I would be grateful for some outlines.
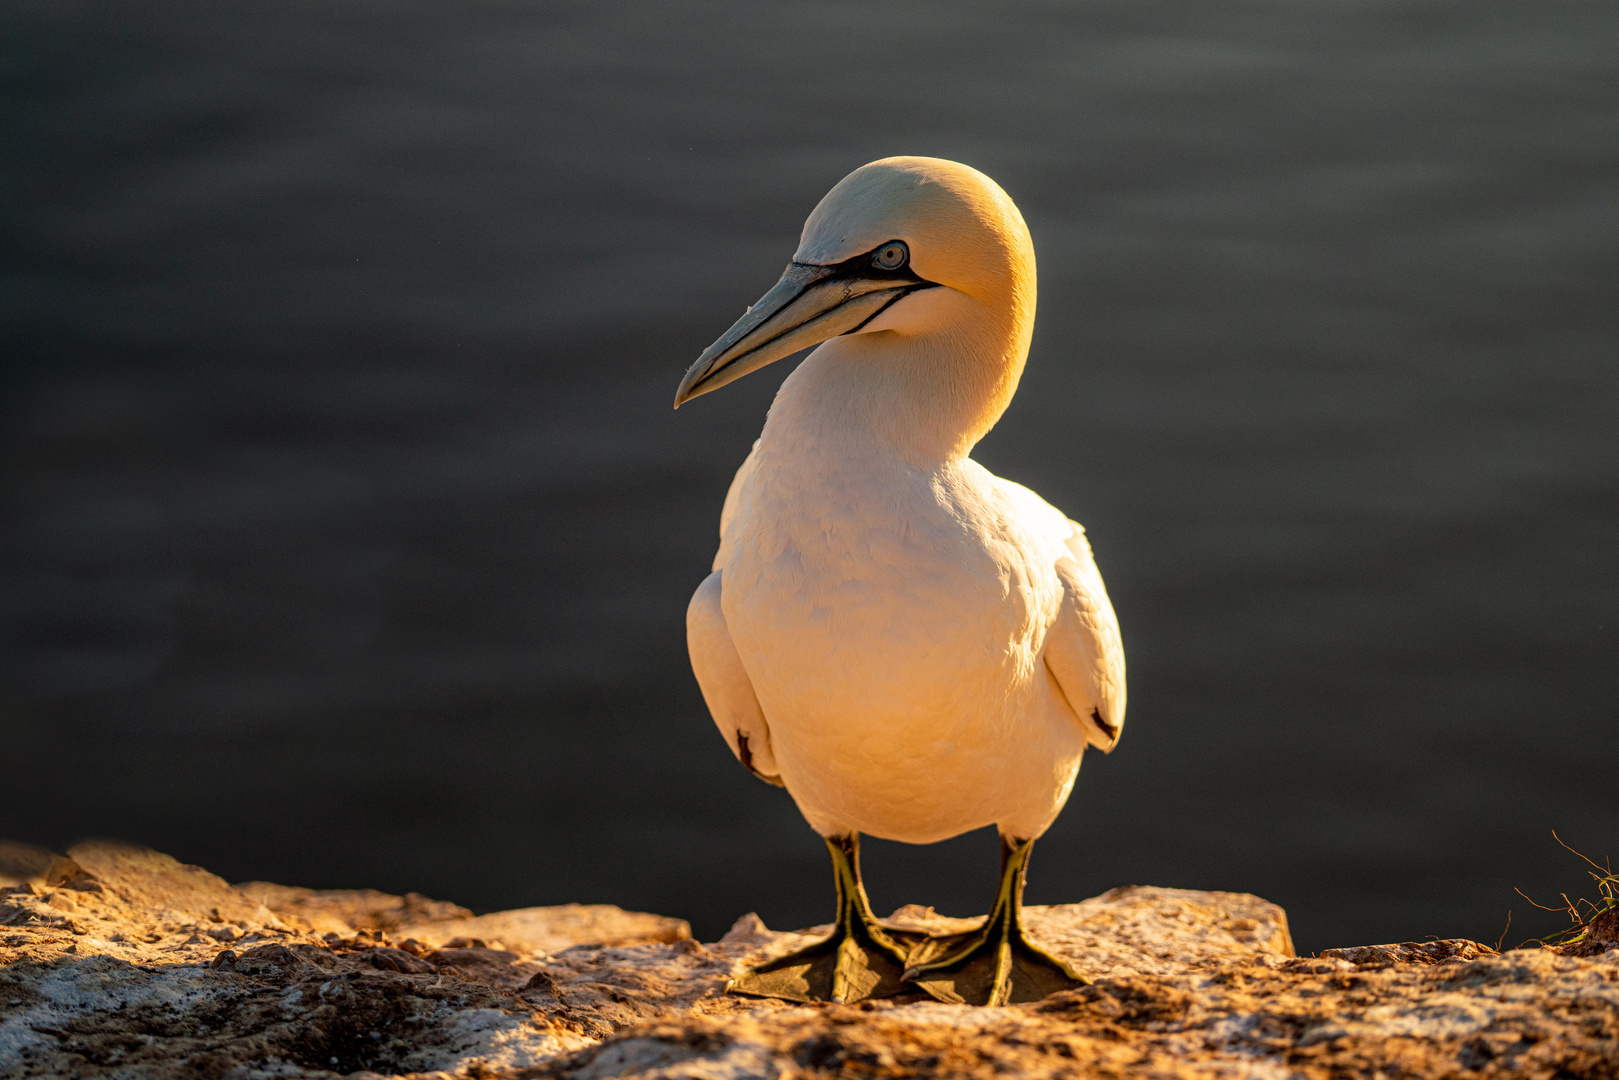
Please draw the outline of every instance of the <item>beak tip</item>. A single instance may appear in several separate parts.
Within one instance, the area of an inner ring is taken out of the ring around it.
[[[673,406],[676,410],[704,392],[698,385],[702,380],[698,374],[704,358],[700,357],[682,379],[676,391]]]
[[[759,301],[752,305],[737,322],[697,358],[678,387],[674,403],[675,409],[694,398],[716,389],[788,353],[778,351],[768,356],[761,356],[758,352],[836,307],[846,298],[839,294],[790,320],[788,325],[755,344],[746,344],[781,314],[791,309],[809,288],[832,274],[832,268],[795,264],[790,264],[780,281]]]

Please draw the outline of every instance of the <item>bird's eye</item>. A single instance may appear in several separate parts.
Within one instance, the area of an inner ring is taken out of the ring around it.
[[[893,241],[879,247],[871,256],[872,264],[878,269],[890,271],[899,269],[907,263],[909,256],[908,246],[903,241]]]

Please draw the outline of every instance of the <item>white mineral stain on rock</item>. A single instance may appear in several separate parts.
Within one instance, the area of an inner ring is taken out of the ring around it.
[[[1413,1006],[1393,1005],[1376,1006],[1365,1011],[1361,1019],[1374,1035],[1381,1037],[1401,1037],[1440,1040],[1458,1039],[1482,1030],[1493,1022],[1498,1010],[1491,1008],[1485,999],[1472,998],[1446,993]]]
[[[440,1036],[440,1044],[432,1048],[407,1055],[397,1063],[401,1071],[418,1072],[441,1070],[456,1073],[471,1069],[512,1070],[527,1068],[580,1045],[580,1040],[565,1042],[557,1038],[548,1025],[534,1023],[529,1017],[494,1008],[477,1008],[460,1011],[448,1017]]]

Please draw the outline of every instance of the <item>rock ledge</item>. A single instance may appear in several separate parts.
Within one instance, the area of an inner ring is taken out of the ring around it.
[[[102,842],[77,846],[64,855],[0,843],[0,1077],[239,1078],[362,1076],[555,1077],[573,1080],[843,1076],[1145,1075],[1199,1077],[1481,1076],[1619,1077],[1619,948],[1506,952],[1461,939],[1346,948],[1295,958],[1282,909],[1250,895],[1127,886],[1078,904],[1027,909],[1032,933],[1096,979],[1095,985],[1023,1006],[990,1009],[944,1006],[916,996],[850,1006],[805,1007],[726,996],[723,984],[738,967],[795,947],[816,930],[777,934],[748,914],[719,943],[698,944],[683,921],[602,906],[531,908],[482,916],[415,894],[300,889],[259,882],[237,886],[149,849]],[[973,924],[912,906],[891,915],[893,925],[947,933]]]

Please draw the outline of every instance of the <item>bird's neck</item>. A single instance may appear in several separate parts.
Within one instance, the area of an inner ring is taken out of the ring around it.
[[[1002,415],[1015,392],[1027,354],[1033,319],[1032,306],[973,303],[960,316],[924,334],[884,332],[837,337],[817,348],[784,383],[772,407],[763,434],[764,442],[838,453],[897,457],[912,468],[928,471],[966,456]]]

